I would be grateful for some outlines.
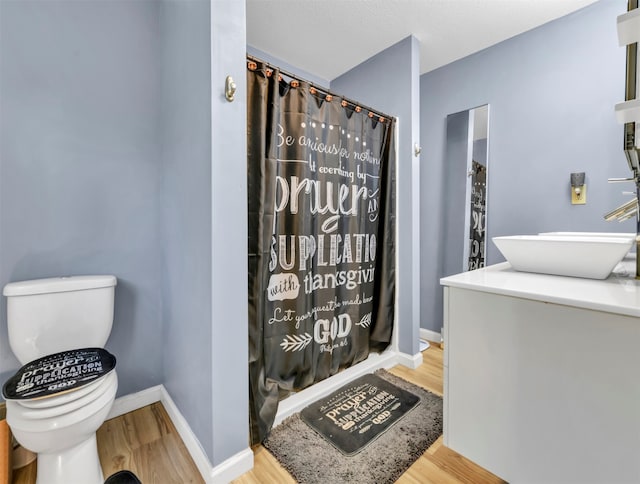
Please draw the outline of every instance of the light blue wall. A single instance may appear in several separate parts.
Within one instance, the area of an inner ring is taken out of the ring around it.
[[[161,202],[163,254],[163,316],[165,331],[162,346],[165,379],[164,384],[172,398],[187,420],[210,457],[213,449],[212,420],[211,340],[212,336],[211,279],[211,219],[212,215],[211,198],[211,72],[209,3],[201,0],[185,2],[168,0],[160,2],[162,113],[161,141],[163,169]]]
[[[481,165],[486,165],[487,159],[487,146],[488,148],[487,137],[482,139],[474,140],[473,145],[473,150],[472,159],[477,162],[483,164]]]
[[[118,278],[114,324],[107,348],[117,356],[120,396],[163,383],[160,240],[159,217],[160,160],[158,126],[160,99],[158,77],[159,44],[158,7],[155,2],[91,2],[65,1],[47,2],[26,0],[18,2],[0,1],[0,286],[10,281],[70,274],[114,274]],[[8,346],[5,298],[0,298],[0,371],[5,377],[20,366]]]
[[[413,156],[413,146],[418,140],[420,122],[419,115],[419,48],[417,40],[411,36],[388,48],[339,77],[331,81],[330,90],[398,118],[398,157],[396,179],[396,205],[398,238],[396,246],[397,258],[397,281],[396,294],[398,323],[399,351],[412,355],[419,353],[419,275],[417,271],[420,257],[418,244],[419,222],[417,215],[417,181],[419,177],[419,159]]]
[[[25,2],[0,2],[0,142],[0,285],[13,280],[68,274],[112,273],[118,277],[114,327],[107,346],[118,358],[119,395],[129,394],[163,383],[215,466],[248,447],[248,405],[247,334],[245,6],[236,0],[90,1]],[[0,373],[3,380],[19,367],[8,346],[5,300],[0,305]],[[239,90],[234,104],[223,99],[224,77],[234,75]]]
[[[163,141],[162,226],[165,277],[163,287],[165,337],[163,342],[164,384],[215,466],[248,447],[248,376],[246,162],[245,16],[244,3],[231,0],[211,2],[204,0],[166,0],[161,3]],[[224,79],[231,74],[237,85],[236,101],[229,103],[224,97]]]
[[[627,176],[628,171],[622,148],[622,128],[614,118],[614,105],[624,99],[625,52],[617,43],[616,17],[626,11],[626,0],[603,0],[584,9],[501,43],[483,51],[421,76],[421,143],[424,149],[421,178],[422,324],[424,328],[439,331],[442,323],[442,292],[438,282],[440,275],[431,260],[442,256],[448,241],[440,242],[445,205],[450,194],[443,192],[446,115],[489,103],[488,237],[562,230],[585,231],[634,231],[634,223],[604,223],[603,214],[631,197],[620,194],[631,187],[607,184],[607,177]],[[569,174],[574,171],[587,172],[587,204],[572,206],[569,200]],[[488,241],[488,264],[502,260],[493,243]]]
[[[443,253],[432,260],[437,260],[440,265],[440,274],[449,275],[461,273],[468,262],[463,260],[464,244],[468,242],[469,234],[468,226],[465,226],[465,211],[467,207],[466,193],[469,145],[470,116],[468,110],[447,116],[447,127],[446,131],[447,139],[444,157],[444,172],[443,189],[447,196],[444,206],[442,239]]]
[[[211,99],[212,111],[212,244],[210,248],[212,256],[212,343],[211,366],[213,405],[213,451],[210,458],[216,466],[241,451],[248,449],[249,440],[248,321],[248,270],[246,114],[246,19],[245,2],[234,0],[217,0],[211,3],[212,57]],[[231,74],[237,85],[236,99],[230,104],[224,97],[224,79]]]
[[[281,59],[275,57],[259,49],[249,45],[247,45],[247,54],[257,58],[270,64],[275,67],[278,67],[292,74],[299,76],[303,79],[319,87],[329,88],[330,84],[330,81],[320,76],[298,68]]]

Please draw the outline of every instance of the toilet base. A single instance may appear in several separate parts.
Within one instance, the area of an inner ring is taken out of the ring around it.
[[[67,449],[61,452],[51,453],[37,453],[37,475],[36,484],[68,484],[72,483],[95,484],[104,484],[104,479],[98,455],[96,437],[95,432],[90,438],[73,447]]]

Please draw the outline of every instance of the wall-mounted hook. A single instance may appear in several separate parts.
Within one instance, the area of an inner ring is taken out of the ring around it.
[[[414,156],[419,156],[420,152],[421,154],[422,149],[417,143],[414,143]]]
[[[235,94],[236,90],[236,85],[232,77],[227,75],[225,83],[225,97],[227,101],[232,102],[234,99]]]

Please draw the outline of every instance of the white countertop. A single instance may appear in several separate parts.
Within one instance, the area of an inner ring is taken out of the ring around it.
[[[508,262],[501,263],[477,270],[442,278],[440,281],[443,286],[447,286],[522,298],[631,316],[640,317],[640,281],[635,280],[635,256],[628,256],[615,267],[611,275],[605,280],[586,279],[515,271]]]

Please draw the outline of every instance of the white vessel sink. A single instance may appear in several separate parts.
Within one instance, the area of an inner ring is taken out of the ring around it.
[[[598,232],[543,232],[538,235],[568,236],[566,237],[606,237],[621,238],[635,240],[636,234],[634,233],[620,233]]]
[[[628,252],[635,240],[627,234],[621,237],[609,236],[602,236],[543,234],[545,235],[529,235],[494,237],[493,241],[502,254],[515,270],[520,271],[596,279],[605,279]]]

